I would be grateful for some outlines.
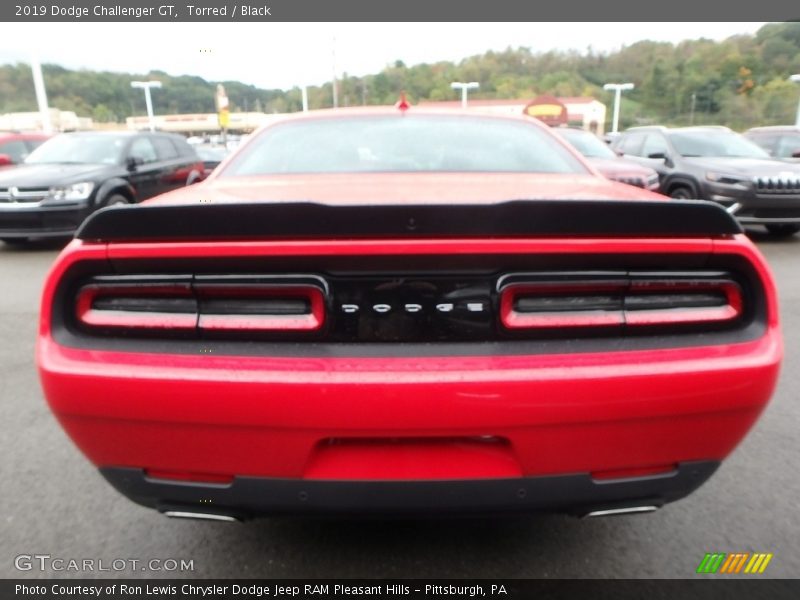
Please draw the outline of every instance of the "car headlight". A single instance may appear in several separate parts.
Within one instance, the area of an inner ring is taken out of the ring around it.
[[[738,175],[715,172],[706,172],[706,179],[712,182],[725,185],[738,186],[746,187],[750,180]]]
[[[49,199],[57,201],[78,201],[88,199],[94,189],[94,184],[90,182],[83,182],[66,186],[55,186],[50,188],[49,193]]]

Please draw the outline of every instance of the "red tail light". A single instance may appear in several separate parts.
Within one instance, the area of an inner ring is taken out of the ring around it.
[[[199,315],[198,326],[200,330],[211,331],[312,331],[319,330],[323,325],[325,317],[325,304],[322,290],[316,287],[291,285],[255,285],[249,286],[220,284],[196,285],[199,302]]]
[[[105,284],[97,283],[83,286],[78,293],[76,304],[76,316],[80,324],[93,328],[114,328],[176,330],[195,330],[197,323],[197,305],[189,283],[179,283],[165,284],[160,283],[120,284]]]
[[[621,274],[613,276],[571,280],[567,277],[556,281],[525,281],[525,275],[508,276],[500,281],[500,321],[507,330],[519,330],[570,328],[609,328],[681,325],[709,325],[736,321],[742,316],[744,308],[742,289],[734,280],[720,273],[683,275],[658,274],[654,275]]]
[[[88,330],[130,330],[142,332],[256,332],[315,332],[323,327],[326,313],[324,284],[288,280],[265,282],[260,278],[253,282],[245,278],[210,281],[185,275],[180,281],[145,281],[132,278],[97,278],[78,290],[75,306],[75,315],[79,325]]]

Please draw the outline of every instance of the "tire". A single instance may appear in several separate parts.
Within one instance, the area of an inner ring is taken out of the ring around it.
[[[697,199],[697,194],[689,186],[679,185],[672,188],[669,193],[669,197],[676,199]]]
[[[778,237],[787,237],[792,235],[800,231],[800,224],[771,224],[769,225],[765,225],[766,228],[771,235]]]
[[[113,206],[121,206],[126,205],[130,203],[127,197],[121,194],[113,194],[105,198],[100,204],[97,208],[103,208]]]

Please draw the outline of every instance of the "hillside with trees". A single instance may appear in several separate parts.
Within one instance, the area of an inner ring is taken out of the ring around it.
[[[714,123],[741,129],[755,125],[793,123],[800,92],[800,86],[787,80],[790,74],[800,73],[800,22],[766,24],[754,35],[735,36],[719,42],[703,39],[673,43],[642,41],[609,53],[565,51],[536,53],[525,47],[468,57],[457,63],[447,62],[409,66],[398,60],[378,73],[359,77],[343,74],[338,82],[340,106],[394,103],[403,89],[411,101],[456,99],[457,95],[449,86],[452,81],[479,81],[481,89],[470,98],[530,98],[545,93],[563,96],[593,96],[610,105],[613,97],[601,88],[605,82],[630,81],[637,87],[623,97],[622,126],[657,123],[676,125]],[[50,105],[104,122],[121,122],[128,116],[145,114],[142,93],[129,87],[132,80],[158,79],[164,87],[152,96],[156,114],[214,112],[215,82],[188,75],[175,76],[159,71],[132,74],[68,69],[47,63],[43,67]],[[288,112],[301,110],[301,89],[267,90],[237,82],[223,81],[234,111]],[[0,66],[0,113],[37,110],[29,65],[20,63]],[[308,88],[310,108],[323,108],[332,106],[331,82]]]

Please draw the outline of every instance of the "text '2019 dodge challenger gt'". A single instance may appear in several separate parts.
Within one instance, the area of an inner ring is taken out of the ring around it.
[[[710,202],[676,201],[604,179],[535,119],[419,110],[402,105],[397,108],[322,111],[269,124],[227,159],[207,181],[138,206],[105,209],[90,217],[53,266],[44,290],[37,357],[46,399],[68,434],[113,486],[134,501],[170,515],[229,520],[264,514],[502,513],[552,509],[582,515],[649,511],[689,494],[706,480],[755,423],[775,387],[782,351],[774,284],[764,260],[730,215]]]

